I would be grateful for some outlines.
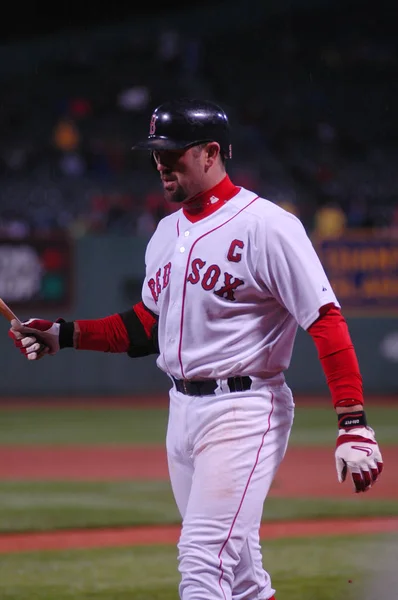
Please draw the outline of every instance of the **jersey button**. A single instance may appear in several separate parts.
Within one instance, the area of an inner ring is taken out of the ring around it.
[[[191,234],[190,233],[189,231],[185,231],[184,236],[187,237]]]
[[[185,252],[185,247],[183,246],[180,247],[180,251],[181,253]]]

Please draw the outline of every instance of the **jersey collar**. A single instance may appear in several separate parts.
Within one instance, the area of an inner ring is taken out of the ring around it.
[[[234,185],[227,174],[219,183],[212,188],[195,196],[191,199],[189,204],[194,201],[195,207],[183,206],[183,214],[192,223],[196,222],[212,214],[233,197],[240,191],[240,187]]]

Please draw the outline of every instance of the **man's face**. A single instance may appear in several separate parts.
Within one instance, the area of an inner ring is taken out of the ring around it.
[[[153,157],[162,181],[164,196],[167,201],[181,203],[206,190],[208,186],[206,182],[208,169],[208,147],[210,144],[191,147],[187,149],[153,151]]]

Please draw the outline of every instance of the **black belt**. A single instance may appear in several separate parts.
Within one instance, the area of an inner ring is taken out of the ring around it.
[[[215,379],[201,380],[179,380],[173,377],[173,380],[177,391],[183,394],[191,396],[201,396],[214,395],[219,384]],[[230,392],[244,391],[250,389],[252,384],[252,379],[248,376],[241,377],[231,377],[226,380],[229,388]]]

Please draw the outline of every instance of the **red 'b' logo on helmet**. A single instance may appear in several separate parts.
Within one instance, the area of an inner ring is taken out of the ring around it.
[[[149,133],[150,135],[154,135],[155,134],[156,126],[155,127],[156,121],[156,115],[152,115],[151,121],[150,122]]]

